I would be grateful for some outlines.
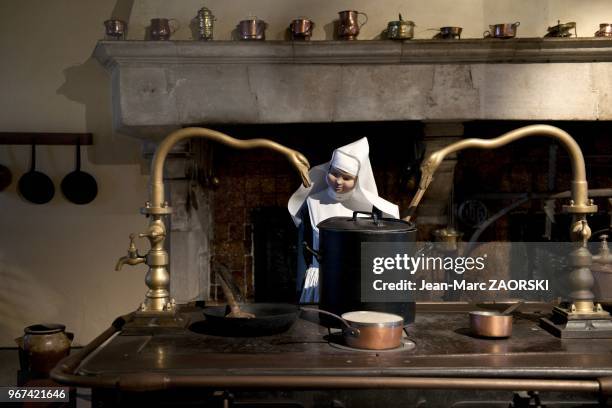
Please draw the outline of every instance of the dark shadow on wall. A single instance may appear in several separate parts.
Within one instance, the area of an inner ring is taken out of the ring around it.
[[[111,18],[116,19],[120,19],[124,21],[129,21],[134,1],[135,0],[117,0],[117,1],[111,13]]]
[[[85,106],[86,131],[94,134],[94,145],[88,147],[87,156],[92,163],[99,164],[130,164],[139,163],[141,155],[141,142],[137,139],[113,131],[112,126],[111,75],[91,56],[83,64],[71,66],[63,71],[65,79],[64,85],[57,89],[57,93]],[[119,19],[129,22],[134,0],[117,0],[108,18]]]
[[[110,74],[105,71],[98,61],[91,57],[82,64],[72,66],[64,70],[65,82],[57,91],[57,93],[85,106],[86,130],[94,134],[94,145],[88,147],[88,157],[91,162],[97,164],[131,164],[138,163],[140,158],[140,140],[114,132],[112,128],[111,81]]]

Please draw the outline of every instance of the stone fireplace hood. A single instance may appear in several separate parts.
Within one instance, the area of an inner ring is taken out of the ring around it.
[[[196,42],[100,41],[93,54],[111,73],[114,128],[118,131],[147,139],[158,139],[174,129],[187,125],[412,120],[436,121],[491,120],[612,120],[612,41],[604,38],[440,41],[420,40],[403,42],[377,41],[338,42],[330,41],[304,42]]]

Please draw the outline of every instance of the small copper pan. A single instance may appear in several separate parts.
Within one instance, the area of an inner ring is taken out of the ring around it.
[[[512,332],[512,324],[513,318],[511,313],[523,304],[522,301],[514,304],[502,312],[490,311],[473,311],[469,313],[470,319],[470,326],[472,334],[482,337],[497,338],[506,338],[511,336]]]
[[[302,308],[302,310],[325,314],[333,317],[341,321],[344,326],[343,331],[343,338],[347,346],[360,349],[381,350],[397,348],[401,345],[401,341],[404,323],[403,317],[394,314],[371,311],[356,311],[344,313],[340,316],[334,314],[323,310],[308,308]]]

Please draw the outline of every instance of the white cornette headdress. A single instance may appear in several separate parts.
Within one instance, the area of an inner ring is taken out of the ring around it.
[[[300,209],[308,196],[315,194],[327,188],[326,177],[331,165],[343,171],[357,176],[357,183],[353,199],[365,204],[376,207],[388,216],[399,219],[399,208],[394,204],[378,196],[377,188],[369,158],[369,146],[368,141],[366,137],[335,150],[330,161],[312,168],[309,173],[312,183],[308,189],[301,185],[294,193],[288,203],[288,209],[296,225],[301,224]]]

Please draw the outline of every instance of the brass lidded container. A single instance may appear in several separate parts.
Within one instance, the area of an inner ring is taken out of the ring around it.
[[[415,25],[414,22],[410,21],[403,20],[402,16],[403,15],[399,14],[399,20],[395,21],[389,21],[386,32],[386,38],[396,40],[401,40],[412,39],[414,35],[414,29]]]
[[[216,21],[216,17],[212,14],[211,10],[205,7],[198,10],[197,17],[198,27],[199,39],[205,41],[213,40],[214,28],[214,21]]]

